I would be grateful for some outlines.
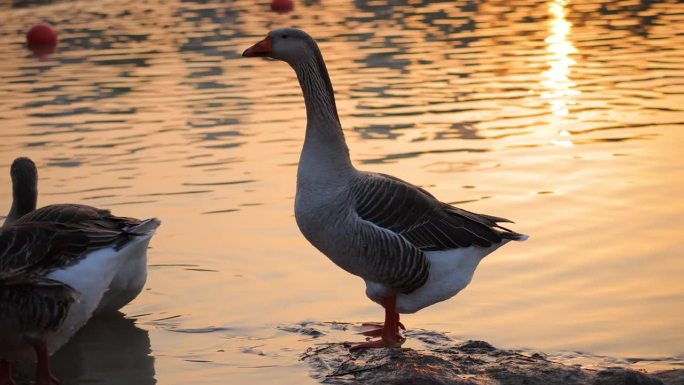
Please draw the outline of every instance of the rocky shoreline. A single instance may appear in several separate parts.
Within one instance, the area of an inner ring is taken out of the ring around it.
[[[397,349],[374,349],[351,352],[340,342],[348,340],[361,341],[363,337],[357,333],[362,330],[361,325],[335,322],[308,322],[278,327],[279,345],[296,340],[287,351],[293,363],[300,351],[299,361],[305,364],[311,377],[321,383],[331,385],[678,385],[684,385],[684,361],[675,358],[657,366],[657,370],[644,371],[642,367],[632,365],[635,359],[618,359],[579,354],[580,359],[561,354],[555,356],[537,352],[499,349],[484,341],[465,341],[453,339],[442,333],[425,330],[408,330],[405,347]],[[15,377],[19,385],[32,383],[33,373],[32,365],[24,365],[16,368]],[[70,359],[74,354],[68,346],[54,357],[57,369],[67,355]],[[256,351],[259,356],[282,355],[281,348],[276,347],[272,350]],[[137,373],[133,377],[144,375],[148,384],[153,382],[154,372],[153,368],[150,373]],[[91,335],[84,334],[82,338],[89,339]],[[147,345],[142,351],[149,351]]]
[[[621,367],[585,368],[579,365],[567,365],[550,360],[540,353],[527,354],[510,350],[497,349],[485,341],[470,341],[459,343],[442,334],[428,331],[409,332],[408,338],[420,340],[420,348],[381,349],[365,350],[351,353],[340,343],[321,344],[310,348],[299,358],[311,367],[311,375],[321,383],[335,385],[618,385],[684,385],[684,369],[679,369],[648,373]],[[303,329],[303,334],[323,333],[310,327]]]

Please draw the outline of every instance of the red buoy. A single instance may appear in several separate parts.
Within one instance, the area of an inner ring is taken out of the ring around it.
[[[41,23],[34,26],[27,32],[26,36],[27,42],[30,47],[41,46],[56,46],[57,42],[57,34],[54,29],[50,24],[46,23]]]
[[[294,6],[293,0],[272,0],[271,5],[271,9],[274,11],[282,13],[288,12],[293,10]]]
[[[42,58],[50,55],[55,52],[57,45],[58,37],[57,39],[57,34],[52,26],[47,23],[43,23],[33,26],[26,34],[26,36],[28,47],[35,55]]]

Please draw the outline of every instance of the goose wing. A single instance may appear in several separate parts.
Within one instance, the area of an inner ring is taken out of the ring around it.
[[[52,222],[23,222],[11,225],[0,230],[0,281],[6,280],[19,275],[29,275],[34,276],[41,275],[52,270],[70,265],[78,261],[90,252],[105,247],[113,247],[118,248],[124,245],[133,234],[90,226],[80,225],[69,225]]]
[[[119,230],[123,230],[138,225],[141,221],[134,218],[120,217],[112,215],[110,211],[105,209],[99,209],[91,206],[76,204],[52,204],[30,212],[22,216],[16,223],[37,222],[54,222],[70,224],[93,225],[104,229]]]
[[[47,278],[45,274],[55,269],[62,268],[78,262],[92,251],[106,247],[121,247],[134,234],[78,225],[69,225],[52,222],[15,223],[0,230],[0,324],[8,330],[19,333],[31,333],[57,329],[65,319],[70,306],[78,297],[77,293],[69,286],[61,282]]]
[[[410,293],[423,285],[428,280],[430,263],[423,252],[471,247],[482,247],[486,248],[499,243],[504,239],[524,239],[525,236],[511,231],[499,225],[498,222],[511,222],[503,218],[473,213],[441,202],[425,190],[397,178],[383,174],[361,172],[350,184],[349,192],[354,210],[359,219],[357,228],[352,237],[363,252],[361,264],[364,275],[373,281],[378,282],[404,293]]]
[[[0,280],[0,323],[8,330],[20,333],[34,333],[46,330],[56,330],[62,323],[66,317],[71,304],[78,299],[77,293],[69,286],[61,282],[40,276],[33,276],[29,274],[21,274]]]
[[[402,180],[385,174],[369,173],[362,173],[353,184],[351,189],[356,211],[359,217],[404,238],[417,248],[424,251],[443,250],[474,246],[489,247],[500,242],[504,239],[518,239],[524,236],[500,226],[497,222],[512,222],[503,218],[473,213],[439,201],[425,190]]]

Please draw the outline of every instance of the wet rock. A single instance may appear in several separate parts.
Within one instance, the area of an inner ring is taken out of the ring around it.
[[[542,353],[526,354],[515,351],[498,349],[483,341],[469,341],[460,344],[439,333],[416,331],[408,333],[408,338],[416,347],[395,349],[370,349],[351,353],[340,343],[329,343],[310,348],[299,358],[310,366],[312,376],[324,384],[343,385],[679,385],[684,383],[684,371],[670,371],[661,377],[619,367],[596,370],[583,368],[579,365],[566,365],[548,360]]]
[[[492,345],[486,342],[482,341],[475,341],[471,340],[458,346],[458,349],[462,351],[472,351],[473,353],[477,353],[490,352],[496,350]]]
[[[283,326],[279,327],[279,329],[287,332],[296,333],[308,336],[312,338],[317,338],[326,334],[312,327],[307,327],[306,324],[301,324],[294,326]]]
[[[677,369],[675,370],[668,370],[659,372],[652,374],[656,377],[660,379],[669,385],[684,385],[684,369]]]

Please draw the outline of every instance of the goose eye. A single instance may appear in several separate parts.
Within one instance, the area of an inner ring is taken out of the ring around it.
[[[284,39],[288,38],[288,35],[284,34],[285,35],[282,35],[283,40]]]

